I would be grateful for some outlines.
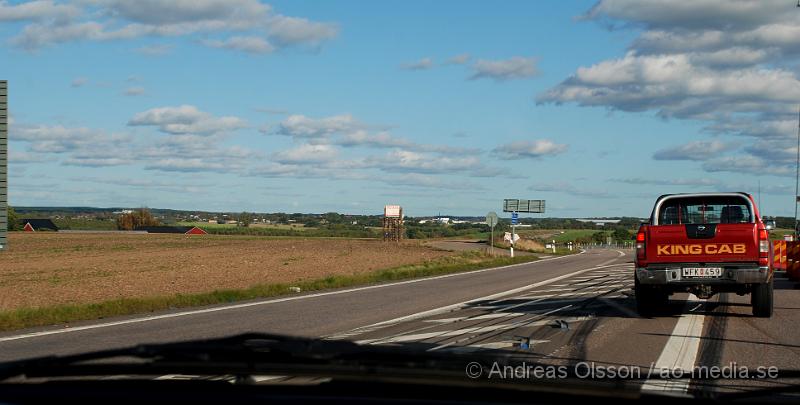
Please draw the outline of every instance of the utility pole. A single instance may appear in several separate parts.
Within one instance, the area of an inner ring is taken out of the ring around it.
[[[794,221],[794,240],[797,241],[798,239],[798,196],[800,193],[800,106],[798,109],[798,121],[797,144],[797,148],[796,152],[797,156],[796,165],[796,182],[795,199],[794,203],[795,207]]]

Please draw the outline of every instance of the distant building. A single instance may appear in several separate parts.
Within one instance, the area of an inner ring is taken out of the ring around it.
[[[55,231],[59,230],[57,226],[53,223],[51,219],[23,219],[19,222],[23,225],[23,230],[27,232],[31,232],[43,230]]]
[[[148,233],[168,233],[175,234],[198,235],[203,235],[208,233],[204,230],[195,226],[149,226],[147,227],[138,227],[134,230],[140,231],[144,231]]]
[[[587,223],[593,223],[598,226],[604,226],[607,224],[616,224],[620,222],[622,220],[616,219],[617,220],[603,219],[577,219],[575,220],[580,222]]]

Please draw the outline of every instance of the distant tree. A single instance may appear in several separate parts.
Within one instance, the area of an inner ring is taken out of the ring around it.
[[[237,220],[239,226],[247,227],[251,224],[252,220],[252,214],[251,214],[247,212],[244,212],[240,213]]]
[[[8,230],[11,231],[18,230],[19,228],[19,220],[18,216],[13,208],[14,207],[8,206],[7,211]]]
[[[150,212],[147,208],[144,207],[131,213],[124,214],[117,218],[117,228],[121,230],[134,230],[140,227],[147,226],[157,226],[161,224]]]
[[[592,241],[596,243],[605,243],[606,241],[606,237],[610,235],[606,232],[597,232],[592,235]]]
[[[628,230],[624,228],[620,227],[614,229],[612,236],[615,240],[620,241],[627,241],[631,240],[632,236],[632,233]]]

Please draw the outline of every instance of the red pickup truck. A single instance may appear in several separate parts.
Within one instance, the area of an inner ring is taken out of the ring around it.
[[[720,292],[729,292],[741,295],[750,294],[753,314],[759,317],[771,317],[773,310],[773,272],[770,264],[771,248],[767,230],[760,217],[753,197],[746,193],[732,192],[725,193],[672,194],[662,196],[657,199],[649,221],[641,226],[636,236],[635,277],[635,293],[637,309],[641,315],[653,315],[666,307],[670,295],[677,292],[692,293],[705,300]]]

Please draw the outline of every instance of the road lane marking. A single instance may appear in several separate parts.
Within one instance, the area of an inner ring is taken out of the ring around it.
[[[701,342],[705,315],[690,312],[682,314],[678,320],[661,354],[653,366],[653,373],[658,374],[660,370],[682,370],[686,372],[691,372],[695,365]],[[642,386],[641,390],[658,391],[668,391],[686,393],[690,383],[689,379],[672,380],[658,379],[648,379]],[[697,299],[694,295],[690,295],[689,302],[706,301]]]
[[[536,261],[476,270],[467,272],[447,274],[443,275],[361,287],[342,290],[287,297],[276,299],[223,306],[218,306],[211,308],[178,312],[160,315],[149,316],[82,326],[28,333],[3,337],[0,337],[0,342],[34,338],[44,336],[60,334],[132,324],[188,316],[204,314],[239,309],[284,302],[350,293],[434,280],[499,270],[541,263],[581,255],[584,250],[574,255],[559,256],[542,259]]]
[[[551,284],[573,276],[595,270],[607,268],[615,266],[623,266],[628,264],[623,263],[621,264],[606,264],[580,270],[524,286],[483,297],[473,299],[445,306],[403,316],[371,324],[322,337],[326,339],[339,339],[365,333],[372,332],[378,329],[395,325],[399,323],[437,315],[457,310],[471,304],[483,301],[491,301],[502,297],[506,297],[520,292]]]
[[[533,327],[551,325],[555,322],[551,319],[544,319],[545,317],[553,314],[573,307],[573,305],[568,305],[553,310],[536,317],[523,321],[516,322],[516,326],[512,329],[518,329],[526,327]],[[494,336],[484,337],[480,337],[479,335],[486,332],[481,332],[459,339],[428,349],[426,350],[429,352],[451,347],[470,340],[478,338],[478,341],[484,341],[493,337]],[[565,321],[571,324],[592,319],[594,318],[591,316],[568,317]]]

